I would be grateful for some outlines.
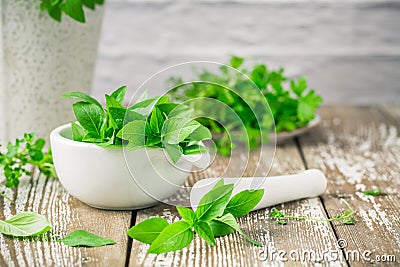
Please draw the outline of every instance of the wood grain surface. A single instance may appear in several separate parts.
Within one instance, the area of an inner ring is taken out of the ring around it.
[[[286,226],[279,225],[268,217],[271,208],[256,211],[239,219],[239,224],[246,233],[263,244],[262,248],[254,247],[236,233],[217,239],[217,245],[212,247],[196,236],[192,244],[180,251],[156,255],[146,253],[148,246],[127,237],[125,233],[129,227],[150,217],[161,216],[171,222],[179,220],[175,206],[163,204],[150,208],[136,211],[106,211],[89,207],[68,194],[58,180],[46,179],[36,172],[30,177],[24,177],[18,189],[5,189],[5,195],[16,200],[14,204],[0,197],[0,219],[6,219],[21,211],[34,211],[47,216],[53,226],[52,230],[44,237],[27,239],[13,239],[0,233],[0,266],[372,266],[398,266],[400,261],[400,163],[400,105],[387,105],[379,107],[358,107],[344,106],[324,107],[319,110],[322,120],[321,125],[312,132],[277,147],[276,154],[272,148],[267,146],[247,154],[241,147],[229,158],[217,156],[210,168],[191,174],[185,185],[191,186],[198,180],[207,177],[271,176],[295,173],[311,168],[321,169],[329,179],[327,193],[318,198],[305,199],[276,206],[288,215],[305,215],[321,218],[330,218],[343,212],[347,208],[339,199],[345,198],[356,211],[356,225],[344,225],[338,222],[331,223],[314,221],[290,221]],[[116,240],[117,245],[95,248],[72,248],[55,241],[76,229],[83,229]],[[366,196],[361,192],[373,188],[383,188],[384,194],[378,197]],[[185,204],[183,194],[170,200]]]

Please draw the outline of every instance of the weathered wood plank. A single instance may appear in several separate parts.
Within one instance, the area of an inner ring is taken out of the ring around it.
[[[44,178],[38,173],[34,173],[32,179],[27,177],[22,179],[17,190],[6,189],[6,194],[10,197],[15,199],[15,204],[3,199],[0,200],[0,219],[4,219],[22,211],[33,211],[45,215],[53,225],[51,232],[43,238],[33,238],[33,240],[17,240],[0,234],[0,266],[99,266],[124,266],[126,257],[127,245],[127,238],[125,231],[130,227],[131,212],[119,211],[105,211],[89,207],[67,193],[58,180]],[[72,248],[55,241],[76,229],[82,229],[115,240],[118,244],[112,246],[93,248]]]
[[[294,251],[299,255],[310,249],[321,256],[323,252],[335,249],[341,252],[337,245],[334,233],[328,223],[311,221],[302,221],[290,223],[285,226],[278,225],[275,221],[268,218],[269,209],[264,209],[250,214],[239,219],[240,226],[251,236],[264,244],[263,248],[253,247],[237,233],[218,239],[215,247],[210,246],[196,236],[192,244],[182,251],[167,253],[159,255],[147,254],[148,245],[133,240],[130,262],[130,266],[252,266],[278,266],[283,264],[286,260],[277,258],[277,252],[281,250],[287,252]],[[270,175],[296,173],[305,169],[295,144],[291,142],[278,148]],[[318,198],[314,198],[283,204],[279,208],[284,209],[287,214],[307,214],[318,217],[325,218],[325,212]],[[136,224],[150,217],[159,216],[166,218],[170,223],[179,219],[175,208],[167,205],[160,205],[153,208],[143,210],[138,212]],[[195,174],[190,177],[189,183],[193,183],[197,180],[206,177],[217,177],[223,173],[230,159],[218,156],[213,165],[204,172]],[[232,168],[230,174],[238,177],[245,161],[242,153],[236,153],[231,159]],[[248,168],[244,171],[245,175],[252,174],[256,167],[254,163],[257,156],[251,153]],[[290,259],[287,253],[288,266],[299,266],[305,264],[299,259]],[[312,259],[304,262],[329,264],[327,259],[319,260]],[[346,265],[345,261],[336,261],[337,265]],[[239,169],[236,173],[233,168]],[[258,171],[262,173],[262,167]]]
[[[371,251],[371,257],[382,255],[395,255],[398,264],[400,260],[400,217],[398,213],[400,209],[399,195],[400,181],[400,146],[399,125],[394,119],[377,108],[363,107],[344,107],[326,107],[321,109],[320,113],[323,119],[321,127],[317,130],[300,138],[301,146],[308,166],[312,168],[321,168],[328,177],[328,194],[324,195],[322,199],[331,217],[338,214],[343,208],[343,204],[339,202],[339,197],[346,197],[357,213],[355,225],[349,225],[333,224],[339,238],[346,241],[345,253],[354,252],[359,255]],[[382,188],[386,193],[386,195],[375,197],[364,196],[363,191],[376,187]],[[356,259],[350,257],[349,262],[355,266],[361,266],[371,261],[364,258]]]

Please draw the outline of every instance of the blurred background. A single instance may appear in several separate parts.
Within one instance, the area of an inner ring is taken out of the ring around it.
[[[104,92],[109,92],[123,84],[129,85],[131,93],[150,76],[166,67],[183,62],[197,60],[206,60],[227,63],[231,54],[249,58],[247,64],[251,65],[255,62],[262,62],[273,68],[284,67],[289,77],[307,76],[309,84],[324,98],[324,104],[373,104],[398,102],[400,98],[400,2],[385,0],[380,1],[362,0],[233,0],[194,0],[190,1],[176,0],[111,0],[106,3],[92,94],[102,100]]]

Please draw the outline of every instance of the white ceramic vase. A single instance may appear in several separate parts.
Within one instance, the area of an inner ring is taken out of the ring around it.
[[[87,23],[83,24],[75,21],[63,14],[61,23],[53,20],[44,12],[40,12],[40,0],[0,0],[0,138],[2,143],[20,136],[25,132],[35,132],[37,136],[48,138],[50,131],[55,127],[72,119],[71,102],[59,97],[63,92],[76,91],[90,92],[92,82],[103,13],[103,6],[97,6],[95,11],[85,9]]]

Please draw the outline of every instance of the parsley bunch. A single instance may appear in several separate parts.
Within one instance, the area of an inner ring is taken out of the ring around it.
[[[60,22],[61,20],[62,13],[64,13],[72,18],[77,21],[83,23],[86,21],[85,17],[84,6],[90,9],[95,10],[96,5],[102,5],[104,2],[104,0],[41,0],[40,10],[42,11],[47,10],[49,16],[55,20]]]
[[[65,97],[80,100],[73,104],[72,108],[78,123],[71,122],[73,140],[83,142],[94,143],[102,147],[113,146],[125,146],[128,151],[145,147],[150,148],[164,148],[173,162],[176,163],[183,154],[197,154],[207,151],[206,147],[200,144],[200,141],[211,139],[211,134],[208,129],[195,120],[190,119],[193,109],[189,108],[188,106],[170,102],[168,96],[157,97],[141,101],[129,107],[122,106],[125,97],[126,87],[124,86],[119,88],[110,95],[105,95],[106,101],[106,106],[105,108],[95,99],[81,92],[73,92],[62,95]]]
[[[224,185],[223,178],[208,193],[204,195],[200,201],[196,211],[190,209],[185,207],[177,206],[177,210],[182,218],[182,220],[169,224],[164,218],[158,217],[148,219],[138,224],[127,231],[128,236],[139,241],[150,245],[148,252],[157,254],[179,250],[188,246],[192,241],[194,237],[194,232],[209,244],[215,246],[215,237],[225,236],[236,231],[246,238],[248,241],[257,246],[262,246],[262,244],[252,239],[244,233],[237,223],[236,218],[246,215],[255,207],[262,198],[264,193],[264,189],[256,190],[247,190],[240,192],[231,198],[233,188],[233,184]]]
[[[202,124],[220,135],[216,135],[216,143],[219,153],[225,155],[230,155],[231,149],[234,145],[230,139],[236,136],[228,136],[228,131],[238,131],[243,123],[248,136],[248,145],[250,149],[258,148],[260,139],[260,131],[271,130],[272,122],[267,113],[261,122],[257,118],[252,110],[261,105],[266,99],[271,110],[277,132],[286,131],[291,131],[306,125],[315,118],[315,111],[322,102],[322,98],[309,88],[305,77],[301,77],[296,80],[289,80],[284,74],[284,69],[270,70],[265,64],[257,64],[249,69],[243,68],[244,59],[233,55],[228,66],[239,70],[250,79],[226,66],[221,66],[217,73],[205,70],[198,73],[198,80],[208,82],[194,82],[186,83],[180,78],[171,78],[170,80],[175,87],[169,92],[174,99],[182,101],[195,98],[210,98],[215,99],[229,106],[240,118],[241,122],[225,119],[229,114],[219,114],[225,125],[218,123],[211,119],[201,118]],[[254,99],[254,90],[255,86],[260,90],[265,99]],[[207,113],[213,112],[213,101],[208,105],[201,105]],[[239,97],[235,92],[241,92],[243,98]],[[216,110],[215,113],[223,111]]]
[[[6,187],[13,188],[17,187],[19,183],[19,179],[23,174],[30,175],[27,165],[37,166],[41,172],[47,177],[57,177],[53,164],[53,161],[50,148],[47,153],[43,151],[45,143],[45,140],[41,138],[35,139],[34,137],[34,133],[25,133],[23,138],[17,139],[14,144],[9,142],[7,146],[7,149],[3,154],[0,150],[0,165],[3,169],[3,174],[6,179]]]

